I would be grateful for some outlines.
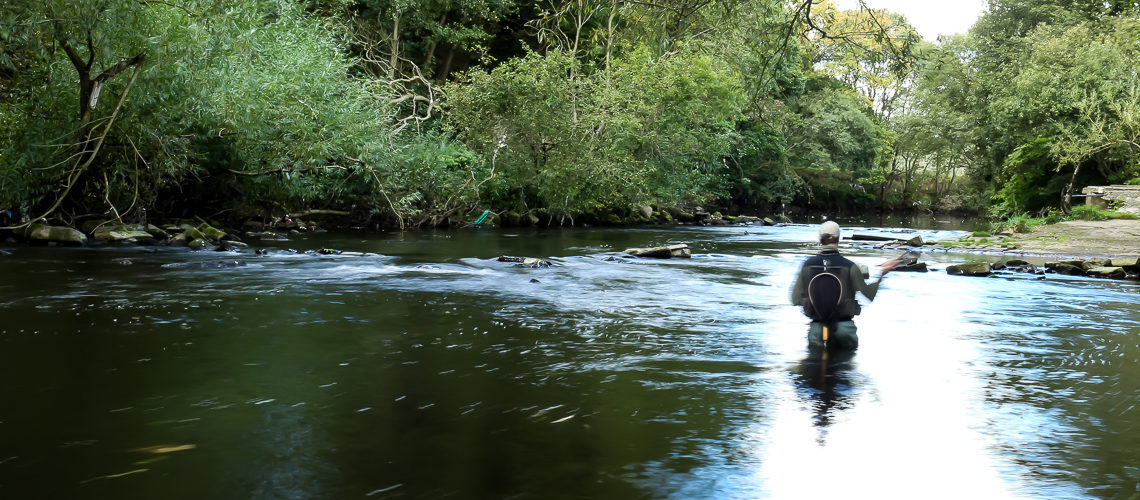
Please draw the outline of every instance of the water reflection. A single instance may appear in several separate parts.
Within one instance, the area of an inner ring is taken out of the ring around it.
[[[857,376],[854,372],[855,351],[841,351],[829,352],[823,349],[812,349],[807,356],[798,366],[797,380],[798,394],[812,413],[812,420],[819,433],[817,441],[820,445],[825,445],[828,427],[838,413],[851,408],[852,401],[858,390],[855,380]]]

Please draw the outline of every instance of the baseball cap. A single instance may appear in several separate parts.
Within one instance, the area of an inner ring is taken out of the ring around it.
[[[836,222],[832,221],[826,221],[820,225],[820,236],[822,237],[826,235],[829,235],[835,238],[840,238],[840,227]]]

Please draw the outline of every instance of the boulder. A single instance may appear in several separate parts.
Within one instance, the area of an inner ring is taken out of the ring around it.
[[[652,218],[653,212],[652,207],[644,205],[636,206],[637,211],[646,219]]]
[[[1093,269],[1097,268],[1106,267],[1110,265],[1110,260],[1102,258],[1090,258],[1082,261],[1081,267],[1087,272]]]
[[[113,224],[109,221],[105,220],[89,220],[82,223],[79,227],[79,229],[86,234],[92,234],[98,229],[102,226]]]
[[[631,248],[624,250],[624,253],[637,257],[666,259],[671,258],[691,258],[691,252],[687,244],[677,244],[668,246],[641,248]]]
[[[177,246],[175,247],[187,246],[190,240],[186,233],[182,232],[174,236],[167,240],[166,244],[170,246]]]
[[[1005,269],[1012,272],[1017,272],[1037,274],[1043,274],[1043,271],[1039,270],[1036,266],[1026,261],[1018,259],[1011,259],[1004,262]]]
[[[1047,271],[1053,273],[1066,275],[1081,276],[1085,275],[1085,270],[1079,265],[1075,265],[1070,261],[1065,261],[1061,262],[1046,262],[1045,266]],[[1079,263],[1081,261],[1075,261]]]
[[[919,247],[924,245],[923,237],[919,236],[912,237],[905,243],[909,246],[914,247]]]
[[[187,224],[182,224],[181,228],[185,233],[190,240],[194,240],[199,239],[205,240],[206,236],[202,232],[196,228],[192,226]]]
[[[35,224],[27,229],[26,235],[29,240],[49,243],[53,244],[74,245],[85,245],[87,242],[87,236],[81,232],[72,228],[60,226],[50,226],[42,224]]]
[[[974,262],[972,263],[968,263],[948,266],[946,272],[951,275],[972,276],[987,276],[991,274],[992,269],[990,264],[982,262]]]
[[[892,272],[928,272],[929,270],[926,262],[917,262],[915,263],[906,264],[900,265],[895,267]]]
[[[114,243],[131,244],[141,244],[148,245],[156,243],[156,238],[148,232],[137,230],[128,229],[124,227],[119,227],[118,230],[107,230],[103,228],[96,230],[94,235],[95,239]]]
[[[230,238],[228,234],[212,226],[203,223],[196,228],[208,239],[215,242]]]
[[[201,250],[208,246],[209,242],[203,238],[195,238],[191,239],[187,242],[187,246],[193,250]]]
[[[1121,267],[1105,267],[1098,267],[1090,269],[1086,272],[1088,276],[1113,279],[1125,279],[1129,274]]]
[[[776,223],[773,219],[769,218],[764,218],[763,217],[762,222],[764,226],[774,226]]]
[[[1140,270],[1140,258],[1134,257],[1127,257],[1125,258],[1114,258],[1110,260],[1109,266],[1116,267],[1121,267],[1130,271],[1136,271]]]

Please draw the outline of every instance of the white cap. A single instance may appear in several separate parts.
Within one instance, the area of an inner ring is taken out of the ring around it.
[[[820,225],[820,236],[822,237],[826,235],[829,235],[837,239],[840,237],[840,227],[836,222],[832,221],[826,221]]]

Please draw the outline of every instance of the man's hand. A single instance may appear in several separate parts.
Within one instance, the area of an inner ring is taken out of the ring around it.
[[[881,276],[886,274],[898,266],[902,261],[902,257],[896,257],[882,264],[881,269]]]

